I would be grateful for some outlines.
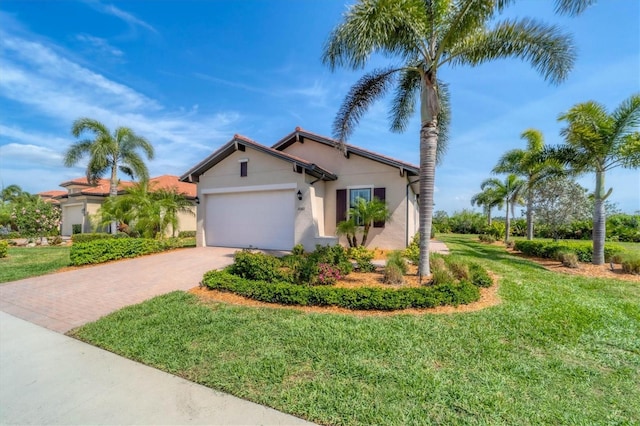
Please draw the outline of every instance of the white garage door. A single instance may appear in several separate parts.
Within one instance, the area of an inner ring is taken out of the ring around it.
[[[205,237],[207,246],[215,246],[244,248],[253,247],[263,249],[290,250],[294,244],[295,194],[292,189],[278,190],[232,193],[206,195]]]
[[[84,222],[83,205],[77,204],[78,205],[64,206],[62,208],[62,235],[67,236],[72,235],[73,225],[78,224],[82,226]]]

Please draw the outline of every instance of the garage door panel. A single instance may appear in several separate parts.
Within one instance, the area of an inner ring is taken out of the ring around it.
[[[207,245],[214,246],[239,247],[253,247],[271,249],[290,250],[294,243],[295,195],[292,190],[280,190],[276,191],[263,191],[206,195],[205,237]]]

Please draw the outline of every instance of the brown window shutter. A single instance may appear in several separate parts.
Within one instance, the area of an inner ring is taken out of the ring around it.
[[[373,192],[373,196],[381,201],[385,202],[386,200],[386,188],[382,187],[383,188],[374,188]],[[378,222],[374,222],[374,228],[384,228],[385,226],[385,221],[382,221]]]
[[[241,163],[240,161],[240,176],[242,177],[246,177],[247,175],[247,165],[248,165],[246,161],[242,161]]]
[[[337,189],[336,192],[336,224],[346,220],[347,216],[347,189]]]

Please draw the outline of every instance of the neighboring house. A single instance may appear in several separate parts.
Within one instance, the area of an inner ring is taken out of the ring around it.
[[[238,135],[179,178],[182,182],[196,182],[199,199],[196,237],[198,246],[252,247],[266,249],[290,250],[295,244],[303,244],[306,250],[312,250],[316,244],[334,244],[338,242],[335,232],[337,223],[347,218],[349,206],[358,196],[369,200],[376,197],[387,203],[391,216],[387,223],[376,223],[370,232],[367,246],[388,249],[404,248],[418,229],[417,183],[419,170],[416,166],[347,144],[344,151],[338,150],[337,141],[298,128],[294,131],[269,148],[243,136]]]
[[[60,198],[61,198],[67,194],[67,191],[54,190],[47,191],[41,192],[37,194],[40,198],[43,201],[59,207],[60,202]]]
[[[68,190],[63,195],[56,197],[61,207],[61,235],[66,236],[72,235],[74,231],[82,233],[92,232],[92,226],[89,215],[95,215],[104,201],[109,195],[110,182],[106,179],[99,179],[96,185],[89,184],[85,176],[59,184]],[[195,214],[196,192],[196,185],[179,181],[177,176],[163,175],[149,179],[149,184],[152,189],[170,189],[174,188],[194,204],[193,210]],[[180,230],[187,231],[193,231],[196,227],[196,219],[194,214],[179,213]],[[118,188],[118,195],[123,194],[127,188],[136,183],[128,181],[120,181]]]

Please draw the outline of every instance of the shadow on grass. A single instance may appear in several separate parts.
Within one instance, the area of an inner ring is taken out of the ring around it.
[[[448,235],[441,238],[445,243],[456,245],[450,248],[452,254],[462,255],[471,258],[496,262],[507,262],[514,267],[522,266],[537,270],[546,270],[544,267],[532,261],[514,256],[505,251],[503,247],[492,246],[473,241],[470,237]]]

